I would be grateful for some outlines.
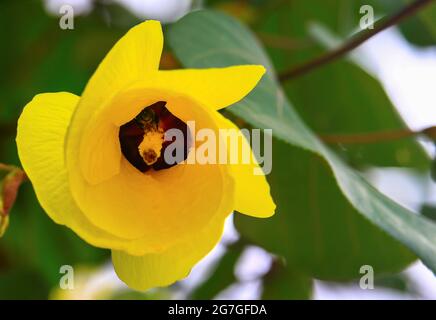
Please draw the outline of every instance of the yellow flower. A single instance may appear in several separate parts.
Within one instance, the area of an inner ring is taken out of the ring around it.
[[[236,66],[224,68],[162,71],[158,69],[164,38],[158,21],[147,21],[136,26],[117,42],[101,63],[89,81],[81,97],[65,92],[39,94],[25,107],[18,122],[17,145],[22,164],[33,185],[39,201],[49,216],[57,223],[68,226],[82,238],[94,246],[111,249],[114,267],[120,278],[131,287],[139,290],[168,285],[186,276],[194,265],[214,247],[221,237],[224,220],[233,210],[256,217],[268,217],[274,213],[275,207],[270,195],[268,183],[263,175],[253,175],[253,169],[259,164],[186,164],[186,161],[166,168],[160,161],[163,149],[162,134],[166,128],[179,128],[186,131],[186,123],[194,120],[197,129],[208,128],[217,132],[223,128],[237,128],[234,124],[220,115],[217,111],[238,101],[251,91],[265,72],[262,66]]]

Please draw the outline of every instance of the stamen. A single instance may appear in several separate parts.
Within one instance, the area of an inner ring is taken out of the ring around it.
[[[164,134],[163,129],[158,127],[156,128],[147,126],[145,130],[145,135],[144,133],[143,139],[138,148],[139,152],[146,164],[150,166],[155,163],[160,156],[162,147],[164,140]]]

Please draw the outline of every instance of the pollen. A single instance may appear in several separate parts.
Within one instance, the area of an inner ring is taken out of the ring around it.
[[[163,144],[164,140],[164,131],[160,128],[154,128],[144,133],[142,141],[138,147],[139,152],[145,163],[149,166],[157,162],[160,157]]]

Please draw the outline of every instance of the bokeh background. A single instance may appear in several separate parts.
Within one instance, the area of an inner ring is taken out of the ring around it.
[[[192,272],[188,278],[168,288],[159,288],[143,293],[131,291],[116,277],[110,262],[110,253],[87,245],[68,229],[54,224],[44,213],[37,202],[30,183],[23,183],[10,216],[10,225],[0,243],[0,299],[208,299],[212,298],[233,299],[436,299],[436,277],[408,251],[400,258],[392,253],[399,249],[358,218],[353,229],[340,213],[354,211],[344,201],[326,166],[298,151],[289,152],[276,142],[273,161],[288,179],[286,186],[274,187],[285,208],[259,232],[265,222],[250,222],[243,217],[229,218],[222,241]],[[371,0],[248,0],[244,1],[136,0],[95,1],[89,0],[2,0],[0,4],[0,37],[2,44],[0,55],[0,162],[19,166],[15,143],[16,122],[23,106],[38,92],[69,91],[80,95],[88,79],[108,50],[130,27],[145,19],[157,19],[169,25],[193,10],[207,8],[220,11],[239,20],[254,32],[269,54],[276,69],[280,71],[314,57],[358,31],[359,9],[362,4],[373,4],[377,18],[394,12],[409,1]],[[370,40],[346,58],[285,84],[286,93],[295,104],[295,108],[314,131],[320,134],[383,131],[407,126],[414,130],[436,125],[436,9],[433,5],[421,15],[410,19],[399,27],[391,28]],[[335,144],[331,147],[351,165],[361,171],[374,186],[406,207],[436,219],[436,188],[430,177],[431,163],[435,156],[434,143],[423,137],[366,145]],[[360,263],[359,253],[372,261],[391,254],[396,266],[376,273],[375,289],[366,291],[359,287],[358,270],[337,270],[335,260],[350,259]],[[356,235],[379,247],[377,252],[348,252],[334,247],[340,240],[332,239],[344,230]],[[74,30],[60,30],[59,25],[59,8],[66,3],[72,5],[75,13]],[[59,289],[61,265],[72,265],[75,270],[75,290]],[[170,48],[166,46],[160,68],[176,68],[180,65]]]

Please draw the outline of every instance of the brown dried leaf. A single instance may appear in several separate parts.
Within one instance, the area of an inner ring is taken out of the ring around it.
[[[12,207],[15,202],[19,188],[23,181],[27,179],[25,172],[21,169],[17,167],[1,164],[0,165],[0,170],[8,172],[0,183],[0,237],[2,237],[5,232],[9,222],[9,213]]]

